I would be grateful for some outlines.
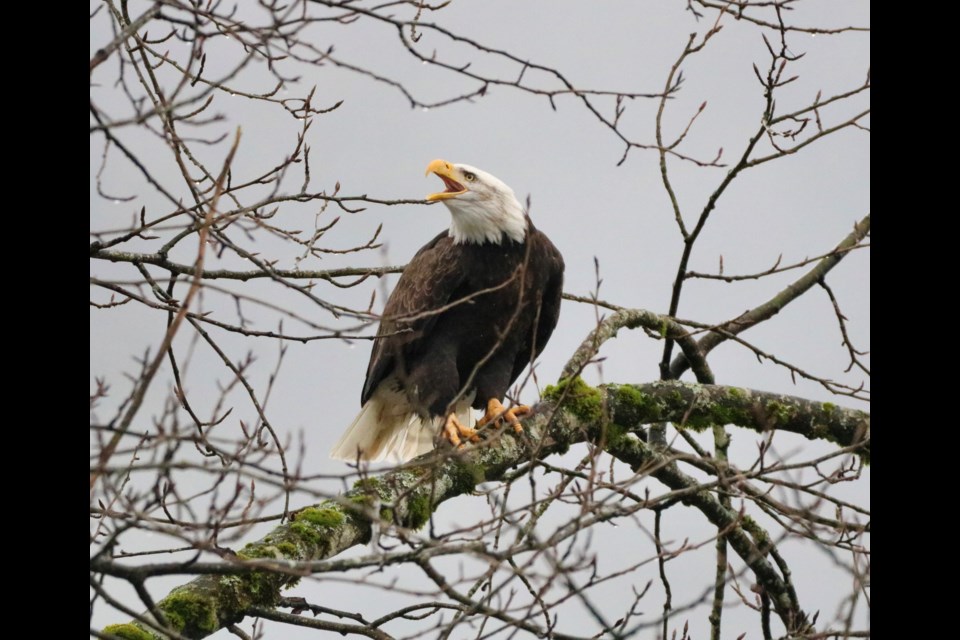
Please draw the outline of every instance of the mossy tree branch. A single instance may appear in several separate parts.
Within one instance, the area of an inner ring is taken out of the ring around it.
[[[585,441],[602,442],[606,450],[635,468],[650,469],[651,475],[673,490],[684,490],[684,502],[700,510],[709,521],[727,534],[732,548],[751,569],[788,629],[796,629],[804,615],[774,566],[766,559],[762,533],[743,527],[740,514],[724,506],[708,489],[697,490],[697,481],[679,471],[675,460],[644,443],[644,425],[666,421],[700,430],[714,424],[731,424],[761,432],[780,428],[811,439],[825,439],[869,457],[869,413],[784,395],[737,388],[669,381],[637,385],[610,384],[593,389],[577,378],[549,388],[524,423],[522,437],[495,437],[465,450],[434,452],[396,470],[358,482],[354,488],[340,496],[296,512],[290,522],[281,525],[257,542],[250,543],[223,563],[173,591],[156,605],[174,631],[188,638],[202,638],[239,621],[253,609],[276,606],[282,589],[321,567],[316,563],[370,540],[374,523],[417,530],[426,524],[437,506],[449,499],[472,492],[479,482],[500,480],[512,467],[567,450],[570,445]],[[140,582],[152,575],[150,566],[132,567],[98,557],[94,571]],[[122,638],[158,638],[154,632],[134,622],[107,627],[104,631]],[[192,563],[185,563],[182,573],[192,573]]]

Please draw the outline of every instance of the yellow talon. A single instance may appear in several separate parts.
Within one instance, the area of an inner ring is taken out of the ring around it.
[[[442,438],[451,443],[455,447],[463,446],[461,438],[465,438],[474,443],[479,442],[480,438],[475,430],[462,424],[457,417],[455,413],[451,412],[447,417],[442,432]]]
[[[517,416],[529,414],[531,411],[531,407],[524,405],[518,405],[507,410],[497,398],[492,398],[488,401],[485,414],[477,423],[477,427],[481,427],[492,422],[498,429],[504,421],[512,425],[516,433],[520,433],[524,430]]]

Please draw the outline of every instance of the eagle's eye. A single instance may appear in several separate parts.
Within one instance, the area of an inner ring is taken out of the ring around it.
[[[464,172],[463,175],[466,181],[471,182],[472,182],[476,181],[477,177],[474,173],[470,172]]]

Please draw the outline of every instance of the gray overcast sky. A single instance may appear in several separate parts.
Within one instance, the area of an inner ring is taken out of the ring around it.
[[[438,189],[438,179],[422,175],[434,157],[475,165],[501,178],[531,204],[530,216],[563,252],[567,266],[565,292],[586,296],[596,289],[599,264],[600,299],[666,314],[682,244],[654,150],[634,149],[619,167],[624,144],[573,95],[558,96],[553,110],[547,98],[506,86],[491,86],[483,97],[435,108],[413,108],[399,89],[343,67],[300,65],[289,59],[279,67],[292,78],[281,94],[299,98],[315,86],[314,105],[341,107],[315,119],[306,137],[311,149],[311,189],[388,199],[416,199]],[[713,11],[697,22],[682,2],[576,2],[572,0],[459,1],[421,18],[484,45],[560,71],[578,89],[657,94],[691,33],[703,34],[717,19]],[[747,170],[721,199],[693,253],[690,269],[716,273],[721,256],[725,274],[753,273],[830,251],[869,210],[869,132],[852,126],[794,155]],[[759,28],[728,15],[706,49],[684,63],[682,89],[668,104],[663,125],[668,139],[680,133],[703,102],[707,104],[680,148],[685,155],[734,162],[760,124],[764,98],[752,65],[764,71],[770,59]],[[280,433],[305,442],[304,474],[331,474],[347,470],[326,453],[358,411],[370,341],[320,340],[290,344],[269,399],[268,414]],[[263,235],[244,245],[286,268],[401,265],[450,221],[444,206],[364,206],[363,212],[348,213],[314,202],[285,204],[276,222],[309,230],[341,218],[319,244],[341,250],[364,243],[381,224],[380,250],[302,259],[287,245]],[[320,23],[307,32],[339,61],[398,81],[423,104],[443,101],[478,89],[477,83],[411,57],[390,26],[368,18],[347,25]],[[868,381],[856,368],[845,374],[848,358],[828,295],[815,289],[742,337],[813,374],[855,386]],[[236,126],[244,130],[232,174],[237,182],[285,160],[302,124],[277,106],[219,92],[210,108],[225,119],[195,132],[201,138],[230,133],[223,143],[195,148],[212,167],[220,167]],[[869,33],[817,34],[795,32],[786,41],[792,54],[806,54],[787,69],[799,78],[777,94],[778,113],[860,86],[869,70]],[[110,416],[129,389],[122,373],[135,373],[134,360],[163,335],[165,316],[128,305],[112,310],[91,309],[90,376],[111,380],[114,392],[98,410],[99,418]],[[91,230],[126,228],[142,207],[157,216],[171,207],[114,148],[97,187],[104,138],[91,135]],[[803,271],[793,271],[771,278],[733,283],[697,279],[687,284],[677,316],[705,323],[722,322],[770,298]],[[866,402],[837,397],[734,344],[725,344],[710,359],[718,383],[782,392],[868,410]],[[625,331],[602,349],[603,363],[584,372],[586,381],[645,382],[657,379],[662,343],[638,331]],[[828,277],[856,347],[869,350],[869,249],[849,255]],[[801,541],[785,545],[805,605],[831,619],[838,605],[829,560]],[[537,366],[539,384],[549,384],[596,322],[596,308],[566,301],[558,328]],[[515,80],[521,67],[424,29],[417,50],[486,75]],[[686,223],[691,224],[728,170],[670,159],[671,176]],[[826,28],[869,25],[869,1],[806,1],[787,14],[790,24]],[[171,157],[156,136],[122,130],[129,147],[149,158],[154,175],[180,197],[188,198]],[[258,281],[228,288],[263,297],[325,326],[345,328],[356,322],[335,319],[302,297]],[[216,356],[197,344],[185,382],[207,415],[213,408],[199,400],[230,380]],[[263,388],[277,361],[276,343],[227,335],[220,342],[233,358],[256,355],[250,378]],[[92,73],[91,99],[117,121],[130,115],[130,106],[113,80],[117,71],[115,58]],[[712,567],[712,544],[672,563],[680,604],[700,596],[704,567]],[[599,532],[602,548],[623,550],[600,560],[608,570],[626,557],[650,557],[652,544],[646,535],[621,527]],[[633,140],[653,145],[656,99],[624,100],[620,127]],[[339,304],[364,308],[375,290],[378,311],[396,276],[342,291],[320,282],[313,293]],[[327,579],[303,584],[297,593],[335,607],[356,608],[356,593]],[[711,535],[695,511],[677,512],[666,527],[675,540],[702,541]],[[237,63],[238,46],[211,39],[205,75],[212,79]],[[249,67],[232,87],[262,93],[276,84],[262,64]],[[442,522],[466,524],[482,500],[467,497],[441,506]],[[824,127],[840,122],[869,107],[868,92],[822,113]],[[171,371],[162,368],[141,418],[159,413],[171,384]],[[105,9],[91,21],[91,53],[114,38]],[[729,636],[758,637],[752,612],[734,609]],[[131,268],[93,260],[91,277],[136,280]],[[806,459],[831,448],[785,438],[782,453]],[[734,429],[734,454],[752,461],[759,436]],[[276,329],[276,314],[248,304],[243,311],[259,330]],[[223,428],[257,420],[238,395],[236,409]],[[631,600],[622,585],[601,593],[605,602],[620,609]],[[200,302],[206,308],[232,314],[232,303],[209,291]],[[526,81],[545,90],[560,86],[546,74],[527,70]],[[209,258],[208,268],[250,268],[235,257]],[[851,498],[869,508],[869,469]],[[689,614],[694,638],[706,637],[705,613]],[[594,97],[591,102],[607,118],[615,112],[613,97]],[[193,242],[170,257],[191,264],[196,246]],[[288,629],[266,637],[317,637],[304,630]],[[180,579],[151,582],[158,598]],[[103,608],[95,613],[94,625],[119,621]],[[192,336],[181,331],[175,346],[186,354]],[[534,403],[539,391],[529,383],[519,396]],[[587,619],[565,630],[587,634],[593,628]],[[287,320],[284,329],[303,335],[314,331]],[[378,590],[376,609],[389,610],[389,596]],[[292,192],[303,179],[299,173],[282,184]],[[339,483],[316,483],[315,490],[337,492]],[[645,610],[655,618],[661,601],[652,597]],[[392,13],[410,19],[414,9],[398,5]],[[137,15],[150,5],[131,1],[130,14]],[[103,303],[109,295],[92,288],[90,298]],[[157,250],[145,240],[131,249]],[[760,156],[773,150],[762,140]],[[573,464],[585,451],[567,455]]]

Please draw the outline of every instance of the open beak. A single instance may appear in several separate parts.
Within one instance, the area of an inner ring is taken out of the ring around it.
[[[456,197],[467,192],[467,189],[457,180],[463,180],[457,169],[452,164],[440,159],[431,162],[426,169],[426,175],[433,173],[437,175],[443,181],[446,188],[443,192],[432,193],[425,197],[427,201],[437,201]]]

